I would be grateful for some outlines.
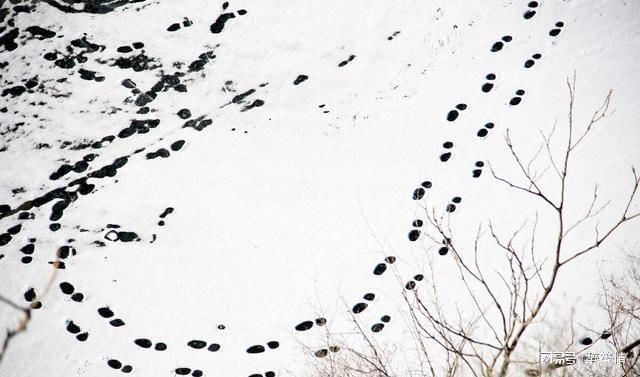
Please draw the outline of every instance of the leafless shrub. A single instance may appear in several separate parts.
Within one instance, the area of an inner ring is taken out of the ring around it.
[[[572,80],[567,79],[569,106],[565,130],[561,136],[555,124],[550,133],[541,133],[540,148],[527,159],[515,144],[508,129],[505,136],[505,142],[519,176],[506,177],[489,164],[493,178],[507,187],[536,200],[540,207],[528,220],[506,235],[490,221],[476,228],[474,244],[466,247],[458,235],[469,229],[454,231],[449,214],[428,206],[424,207],[427,223],[422,235],[452,256],[464,296],[455,301],[464,303],[463,307],[442,302],[443,289],[432,270],[427,279],[428,289],[401,288],[413,343],[414,361],[400,369],[391,368],[389,349],[381,349],[366,333],[352,314],[355,334],[365,339],[364,348],[343,347],[351,355],[337,364],[331,358],[328,363],[317,362],[323,376],[450,376],[468,375],[492,377],[513,374],[535,376],[546,374],[572,375],[580,372],[580,368],[562,368],[562,361],[543,365],[538,358],[539,349],[532,355],[536,343],[531,328],[549,325],[542,315],[566,266],[597,249],[625,224],[639,217],[640,213],[633,209],[640,181],[635,168],[631,168],[628,192],[620,210],[611,223],[604,225],[599,222],[611,202],[601,200],[596,185],[583,215],[573,221],[566,208],[575,205],[566,193],[571,170],[575,169],[576,155],[580,146],[602,119],[608,116],[612,92],[607,93],[600,107],[594,111],[586,126],[580,127],[575,123],[574,110],[576,86],[574,76]],[[611,315],[611,330],[616,350],[630,356],[623,377],[637,369],[638,353],[632,351],[640,342],[628,337],[638,331],[639,290],[630,290],[626,283],[611,278],[605,286],[603,306]],[[568,334],[558,335],[558,346],[568,350],[576,343],[572,320],[568,319],[572,326],[562,325]],[[500,251],[502,263],[499,267],[489,267],[482,263],[480,255]],[[589,232],[591,237],[580,246],[566,240],[571,234]],[[640,273],[635,270],[632,277],[640,285]],[[537,211],[546,211],[542,217]],[[543,224],[545,232],[538,231]]]

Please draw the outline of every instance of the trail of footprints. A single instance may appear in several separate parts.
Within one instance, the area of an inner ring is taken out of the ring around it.
[[[369,307],[369,303],[375,299],[375,293],[366,293],[363,297],[363,301],[358,302],[350,309],[354,315],[361,313]],[[409,241],[414,242],[419,240],[424,223],[423,219],[416,219],[411,222],[412,228],[408,234]],[[429,189],[433,188],[433,182],[428,180],[423,182],[413,191],[412,199],[417,201],[423,199]],[[459,103],[447,113],[446,118],[447,122],[455,122],[468,107],[466,103]],[[377,264],[373,270],[373,276],[379,276],[385,273],[389,264],[393,264],[397,259],[392,256],[387,256],[385,261]],[[498,76],[494,73],[488,73],[485,77],[485,82],[481,87],[482,93],[490,93],[494,87]],[[439,155],[440,162],[448,162],[452,156],[454,141],[445,141],[442,145],[444,151]],[[505,44],[513,41],[513,36],[505,35],[498,41],[494,42],[489,51],[495,53],[500,51],[504,48]],[[445,207],[446,213],[454,213],[463,200],[461,196],[453,196]],[[377,333],[383,330],[386,323],[389,323],[391,319],[389,315],[383,315],[380,320],[371,326],[371,332]],[[416,274],[404,284],[404,289],[409,290],[416,290],[418,282],[424,279],[423,274]],[[525,93],[525,89],[517,89],[512,97],[508,102],[510,106],[516,106],[520,104]],[[482,160],[474,161],[472,172],[472,178],[480,178],[485,164]],[[490,121],[477,131],[476,136],[484,139],[496,125]],[[528,3],[528,9],[524,14],[524,19],[530,19],[537,13],[534,9],[538,8],[539,2],[532,1]],[[450,250],[450,240],[443,239],[438,248],[438,255],[443,256],[448,255]],[[524,68],[528,69],[533,67],[542,57],[542,53],[534,53],[524,64]],[[549,32],[550,37],[555,37],[559,35],[564,24],[563,22],[557,22]],[[313,325],[313,321],[303,321],[294,328],[299,331],[308,331]],[[328,355],[329,350],[322,348],[315,352],[316,357],[324,357]]]
[[[52,221],[57,221],[66,207],[76,199],[63,188],[36,199],[33,204],[20,206],[19,219],[32,219],[34,214],[24,211],[34,206],[38,207],[56,198],[60,198],[52,210]],[[72,182],[67,187],[78,186],[80,195],[88,195],[95,187],[86,183],[87,177],[98,178],[115,176],[118,168],[126,164],[127,156]],[[97,154],[87,154],[82,160],[63,165],[49,177],[56,181],[72,171],[78,173],[85,172]],[[146,133],[159,124],[159,119],[133,120],[130,126],[119,132],[118,138],[126,138],[134,134]],[[186,121],[182,128],[193,128],[199,132],[213,122],[203,116],[193,119],[190,109],[183,108],[177,112],[177,116]],[[144,105],[154,99],[141,92],[132,80],[126,79],[122,85],[133,90],[133,95],[140,95],[136,101],[140,114],[147,114],[150,109]],[[186,91],[186,87],[178,82],[181,74],[174,77],[165,75],[152,90],[158,91],[173,88],[177,91]],[[176,140],[169,147],[146,153],[146,159],[165,158],[170,156],[169,150],[177,152],[185,145],[185,140]],[[80,292],[69,282],[64,281],[59,284],[60,291],[76,303],[84,302],[84,294]],[[126,325],[107,305],[97,309],[98,315],[108,321],[109,325],[116,328]],[[77,254],[75,248],[65,245],[57,251],[57,261],[48,261],[56,268],[65,269],[64,259]],[[86,342],[90,334],[72,320],[67,320],[65,329],[80,342]],[[218,343],[195,339],[187,342],[186,346],[195,350],[219,351],[222,347]],[[364,312],[376,298],[375,293],[368,292],[350,309],[354,316]],[[245,350],[249,354],[258,354],[280,348],[280,343],[274,339],[265,343],[252,345]],[[132,342],[141,348],[163,352],[169,347],[163,342],[153,342],[147,338],[137,338]],[[222,32],[227,22],[237,16],[234,12],[222,13],[210,27],[210,31],[215,34]],[[135,233],[111,230],[104,236],[109,240],[126,242],[139,239]],[[302,321],[293,328],[302,333],[316,326],[321,327],[327,325],[327,318]],[[19,250],[23,255],[21,261],[25,264],[31,263],[35,249],[35,237]],[[0,247],[7,244],[21,231],[21,225],[15,225],[0,234]],[[387,256],[384,261],[374,265],[373,276],[381,276],[396,260],[395,256]],[[42,305],[34,288],[29,288],[24,294],[24,298],[29,304],[31,309],[40,309]],[[409,241],[414,242],[420,238],[424,220],[414,219],[408,235]],[[391,321],[391,315],[384,314],[370,326],[371,333],[380,333]],[[446,116],[447,122],[455,122],[468,107],[467,103],[458,103]],[[423,199],[429,189],[433,188],[433,183],[427,180],[414,190],[412,197],[415,201]],[[111,368],[130,374],[134,367],[110,357],[106,364]],[[494,73],[487,73],[481,88],[482,93],[490,93],[494,87],[498,76]],[[174,370],[175,375],[199,377],[205,375],[202,370],[185,367],[179,367]],[[443,152],[439,155],[440,162],[448,162],[452,156],[454,141],[447,141],[442,144]],[[505,35],[491,45],[490,52],[497,53],[513,40],[512,35]],[[191,64],[189,72],[200,70],[205,63],[216,56],[210,52],[201,55],[200,59]],[[147,69],[147,65],[152,59],[138,57],[138,62],[123,61],[121,68],[136,67],[141,64],[141,69]],[[416,274],[403,285],[406,290],[416,290],[418,283],[425,278],[422,274]],[[320,359],[332,352],[340,352],[338,345],[317,349],[313,354]],[[528,20],[535,16],[540,3],[531,1],[522,17]],[[453,196],[445,208],[446,212],[453,213],[462,202],[461,196]],[[110,135],[90,145],[94,149],[104,148],[115,140],[115,136]],[[525,69],[532,68],[542,57],[542,53],[534,53],[522,64]],[[171,33],[193,24],[186,16],[181,23],[174,23],[167,28]],[[143,42],[133,42],[133,48],[126,45],[118,47],[118,53],[128,53],[144,47]],[[517,89],[509,102],[512,107],[520,104],[525,93],[524,89]],[[485,138],[496,125],[489,121],[475,134],[480,138]],[[484,162],[479,160],[473,164],[472,178],[481,177]],[[445,257],[450,251],[449,239],[441,242],[437,253]],[[548,33],[552,37],[558,37],[565,23],[558,21]],[[254,88],[233,97],[232,103],[242,103],[246,97],[254,93]],[[6,205],[0,205],[0,218],[18,212]],[[168,206],[160,215],[159,226],[164,226],[166,217],[175,210]],[[241,111],[264,105],[264,100],[257,99],[244,107]],[[94,51],[103,47],[85,41],[77,45]],[[269,371],[249,375],[249,377],[276,377],[275,371]],[[292,83],[298,85],[308,80],[309,76],[300,73]],[[344,67],[356,58],[355,54],[338,63],[338,67]],[[80,74],[87,79],[103,80],[88,73]],[[60,230],[60,224],[54,222],[49,226],[52,231]],[[246,9],[235,12],[240,16],[247,14]],[[391,40],[401,32],[397,31],[386,39]],[[227,10],[228,2],[224,2],[222,10]],[[222,330],[226,327],[219,324],[218,329]]]

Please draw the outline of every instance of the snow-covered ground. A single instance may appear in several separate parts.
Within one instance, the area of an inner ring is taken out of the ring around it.
[[[640,91],[640,3],[632,1],[542,1],[534,7],[527,1],[424,1],[224,2],[204,0],[119,2],[47,0],[39,1],[1,1],[0,26],[0,295],[26,307],[25,295],[32,287],[42,307],[32,310],[27,330],[12,338],[0,365],[0,376],[108,376],[130,371],[139,376],[173,376],[177,370],[210,376],[305,375],[305,359],[324,330],[318,324],[304,332],[295,325],[325,317],[331,329],[346,326],[348,310],[368,292],[376,295],[360,319],[371,327],[387,314],[392,318],[375,337],[390,341],[402,333],[400,286],[431,267],[454,274],[451,258],[438,256],[438,245],[423,237],[410,241],[413,220],[424,219],[424,205],[442,211],[459,196],[451,221],[462,237],[472,239],[480,222],[491,218],[506,234],[532,215],[539,204],[493,180],[488,167],[518,177],[503,138],[507,129],[523,154],[535,154],[542,132],[565,123],[568,103],[567,77],[577,76],[575,112],[578,125],[585,125],[611,88],[613,114],[602,121],[580,148],[568,189],[576,219],[588,205],[594,183],[599,183],[599,196],[613,200],[600,222],[613,222],[632,186],[631,165],[640,165],[637,95]],[[621,251],[637,248],[640,223],[629,224],[594,253],[572,265],[553,300],[554,310],[566,311],[573,306],[581,323],[601,329],[607,322],[592,313],[598,289],[598,268],[614,269]],[[0,304],[1,328],[15,329],[22,312]],[[418,201],[413,193],[426,180],[433,184]],[[379,263],[388,265],[386,274],[372,274]],[[113,10],[88,6],[102,3],[116,6]],[[588,233],[577,233],[572,242],[579,244]],[[254,344],[265,352],[247,353]]]

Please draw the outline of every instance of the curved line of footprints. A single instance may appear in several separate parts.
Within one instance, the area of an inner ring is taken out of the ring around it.
[[[74,287],[72,283],[64,281],[59,284],[59,290],[73,302],[80,303],[84,301],[85,295]],[[48,261],[56,268],[65,269],[65,259],[76,256],[77,252],[72,246],[66,245],[58,249],[56,261]],[[110,307],[104,306],[97,309],[97,314],[115,328],[125,326],[125,322],[115,314]],[[195,339],[186,342],[186,346],[196,350],[205,350],[216,353],[223,347],[218,343]],[[66,330],[81,342],[89,340],[89,332],[72,320],[66,320]],[[161,352],[169,349],[165,342],[153,342],[147,338],[137,338],[132,342],[141,348]],[[368,292],[362,295],[362,300],[354,304],[351,310],[355,316],[368,309],[376,297],[375,293]],[[265,345],[257,344],[245,348],[247,354],[259,354],[269,350],[276,350],[281,346],[278,340],[270,340]],[[297,332],[305,332],[316,326],[321,327],[327,324],[327,319],[321,317],[313,320],[304,320],[293,327]],[[425,180],[412,192],[412,200],[420,201],[434,185],[433,181]],[[457,121],[468,107],[466,103],[459,103],[445,115],[446,121],[451,123]],[[388,267],[396,262],[396,257],[388,256],[373,267],[373,276],[382,276]],[[108,358],[106,363],[109,368],[125,373],[131,373],[135,368],[114,358]],[[32,262],[36,238],[30,238],[28,244],[19,250],[23,255],[21,261],[26,264]],[[415,243],[422,235],[420,229],[424,224],[423,219],[412,220],[412,228],[408,233],[408,240]],[[34,288],[29,288],[24,294],[24,298],[29,304],[31,309],[40,309],[42,305]],[[511,35],[504,35],[490,46],[490,53],[498,53],[514,39]],[[391,323],[391,317],[384,313],[370,328],[371,333],[378,333]],[[453,155],[454,141],[445,141],[442,145],[443,151],[438,157],[441,162],[446,163]],[[10,228],[0,235],[0,246],[4,246],[17,234],[21,231],[21,226],[17,225]],[[204,375],[203,370],[187,367],[178,367],[172,371],[177,375],[199,377]],[[488,73],[485,77],[486,81],[480,88],[483,93],[491,92],[498,77],[496,73]],[[110,230],[115,239],[123,242],[134,241],[137,237],[136,233]],[[497,125],[488,120],[476,133],[477,138],[485,138]],[[540,4],[536,1],[530,1],[523,16],[524,20],[528,20],[534,17]],[[336,345],[315,350],[314,355],[319,358],[325,357],[331,352],[339,352],[340,348]],[[510,106],[516,106],[521,103],[525,93],[524,89],[516,89],[513,96],[508,102]],[[522,64],[525,69],[531,69],[542,57],[541,53],[535,52]],[[423,274],[416,274],[405,283],[405,289],[412,290],[417,288],[417,283],[424,279]],[[453,213],[462,202],[462,198],[454,195],[445,208],[446,212]],[[471,174],[473,178],[480,178],[485,162],[478,160],[474,164]],[[565,23],[558,21],[548,33],[550,37],[558,37]],[[248,377],[275,377],[276,373],[272,371],[252,374]],[[448,254],[447,240],[443,240],[442,244],[438,251],[439,255],[444,256]],[[175,210],[169,206],[162,214],[158,225],[163,226],[165,217]],[[163,150],[146,155],[148,159],[159,157],[166,157],[167,152]],[[308,75],[298,75],[293,85],[298,85],[308,79]],[[339,63],[338,67],[343,67],[355,59],[355,55],[350,55],[347,59]],[[182,109],[178,115],[184,119],[191,116],[187,109]],[[179,141],[179,145],[172,144],[171,149],[175,151],[181,148],[185,141]],[[217,20],[216,28],[232,17],[228,16],[223,20]],[[107,176],[115,176],[115,170],[126,162],[114,167],[111,173],[107,172]],[[54,174],[54,178],[65,174],[70,168]],[[84,187],[86,180],[72,183]],[[224,330],[225,326],[221,323],[217,329]],[[174,31],[180,29],[172,24]],[[54,195],[62,195],[66,194],[62,192]],[[22,219],[24,212],[18,217]],[[120,233],[125,234],[119,238]]]

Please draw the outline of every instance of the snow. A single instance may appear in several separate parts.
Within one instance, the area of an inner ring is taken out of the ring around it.
[[[133,3],[106,14],[66,13],[40,2],[32,12],[11,16],[20,30],[35,24],[58,33],[53,39],[18,39],[20,46],[11,52],[1,47],[0,61],[10,62],[1,74],[4,88],[36,75],[43,88],[16,96],[1,96],[0,134],[0,203],[14,208],[127,155],[129,160],[113,177],[88,179],[97,189],[73,202],[63,213],[60,231],[49,231],[52,201],[32,210],[35,220],[18,220],[18,213],[0,218],[0,233],[20,222],[24,229],[0,250],[0,295],[26,306],[22,293],[34,286],[44,306],[34,311],[27,331],[13,338],[0,366],[0,376],[116,375],[106,360],[118,359],[139,375],[172,375],[179,366],[202,370],[207,375],[246,376],[273,370],[279,375],[304,375],[307,352],[302,345],[314,347],[323,335],[320,326],[303,333],[293,330],[299,322],[325,316],[334,330],[347,327],[347,311],[369,291],[377,296],[360,318],[370,326],[386,313],[393,319],[376,337],[389,341],[404,331],[398,312],[401,302],[396,272],[402,283],[433,266],[455,284],[454,267],[428,240],[408,241],[412,221],[422,216],[424,201],[412,201],[411,193],[426,179],[434,182],[425,199],[441,211],[455,195],[463,199],[451,220],[467,242],[474,236],[479,222],[492,218],[500,231],[509,232],[538,208],[536,203],[492,180],[486,164],[480,179],[471,176],[475,161],[490,162],[496,170],[516,175],[502,137],[508,128],[523,154],[536,153],[540,132],[565,123],[568,101],[565,79],[577,74],[576,116],[583,125],[612,88],[614,113],[603,121],[581,147],[569,190],[576,218],[586,208],[594,182],[599,182],[600,197],[613,199],[601,222],[612,222],[631,186],[631,165],[640,163],[640,136],[636,124],[640,41],[637,2],[542,1],[534,18],[525,21],[526,1],[292,2],[231,2],[225,11],[221,2],[185,0]],[[579,317],[594,328],[607,326],[592,310],[598,287],[597,268],[638,244],[639,222],[628,225],[600,249],[572,266],[560,286],[571,298],[554,300],[554,310],[566,313],[575,300]],[[164,74],[187,70],[190,63],[209,50],[216,55],[199,71],[184,74],[188,92],[161,91],[146,114],[136,114],[135,96],[120,83],[128,77],[146,91]],[[46,52],[61,50],[85,34],[88,40],[106,47],[72,69],[63,69],[42,58]],[[122,56],[116,47],[144,41],[144,53],[163,67],[137,72],[98,62]],[[160,125],[146,132],[119,139],[100,149],[61,148],[62,142],[98,141],[127,127],[132,119],[160,119]],[[73,165],[89,152],[98,154],[84,173],[70,173],[55,181],[48,178],[64,161]],[[104,238],[109,223],[138,234],[140,242],[111,242]],[[214,123],[200,131],[185,127],[176,113],[183,108]],[[51,269],[57,247],[71,243],[78,253],[65,260],[65,270]],[[0,305],[1,326],[13,329],[21,312]],[[66,280],[86,296],[81,304],[73,301],[57,287]],[[106,305],[127,324],[116,329],[96,312]],[[386,275],[374,276],[371,271],[389,254],[399,259]],[[221,351],[194,350],[186,345],[193,338],[221,344]],[[142,337],[169,345],[165,352],[139,348],[133,341]],[[223,12],[235,12],[220,34],[211,34],[210,26]],[[64,328],[70,319],[90,335],[81,343]],[[250,355],[246,348],[277,339],[280,348]],[[22,263],[20,248],[36,237],[32,263]],[[102,82],[81,80],[78,71],[81,66],[107,78]],[[452,158],[444,164],[439,159],[445,141],[453,141]],[[186,16],[194,25],[169,33],[166,28]],[[460,102],[468,106],[453,123],[445,115]],[[170,157],[147,160],[145,155],[162,147],[170,150]],[[479,90],[490,72],[498,76],[489,94]],[[489,48],[505,34],[514,38],[497,53]],[[244,104],[228,104],[234,96],[255,88]],[[517,89],[526,90],[520,105],[508,105]],[[484,139],[475,135],[486,122],[496,123]],[[557,21],[565,22],[557,38],[547,35]],[[522,66],[536,52],[543,55],[529,70]],[[161,228],[159,215],[168,207],[175,208]],[[168,148],[176,140],[187,141],[179,152]],[[42,291],[55,270],[54,284],[45,296]],[[258,98],[266,104],[240,111]],[[573,245],[584,241],[586,233],[577,233]],[[293,86],[300,73],[310,78]],[[351,55],[356,56],[343,67],[337,66]],[[53,98],[56,89],[70,96]],[[38,143],[49,143],[51,148],[36,149]]]

